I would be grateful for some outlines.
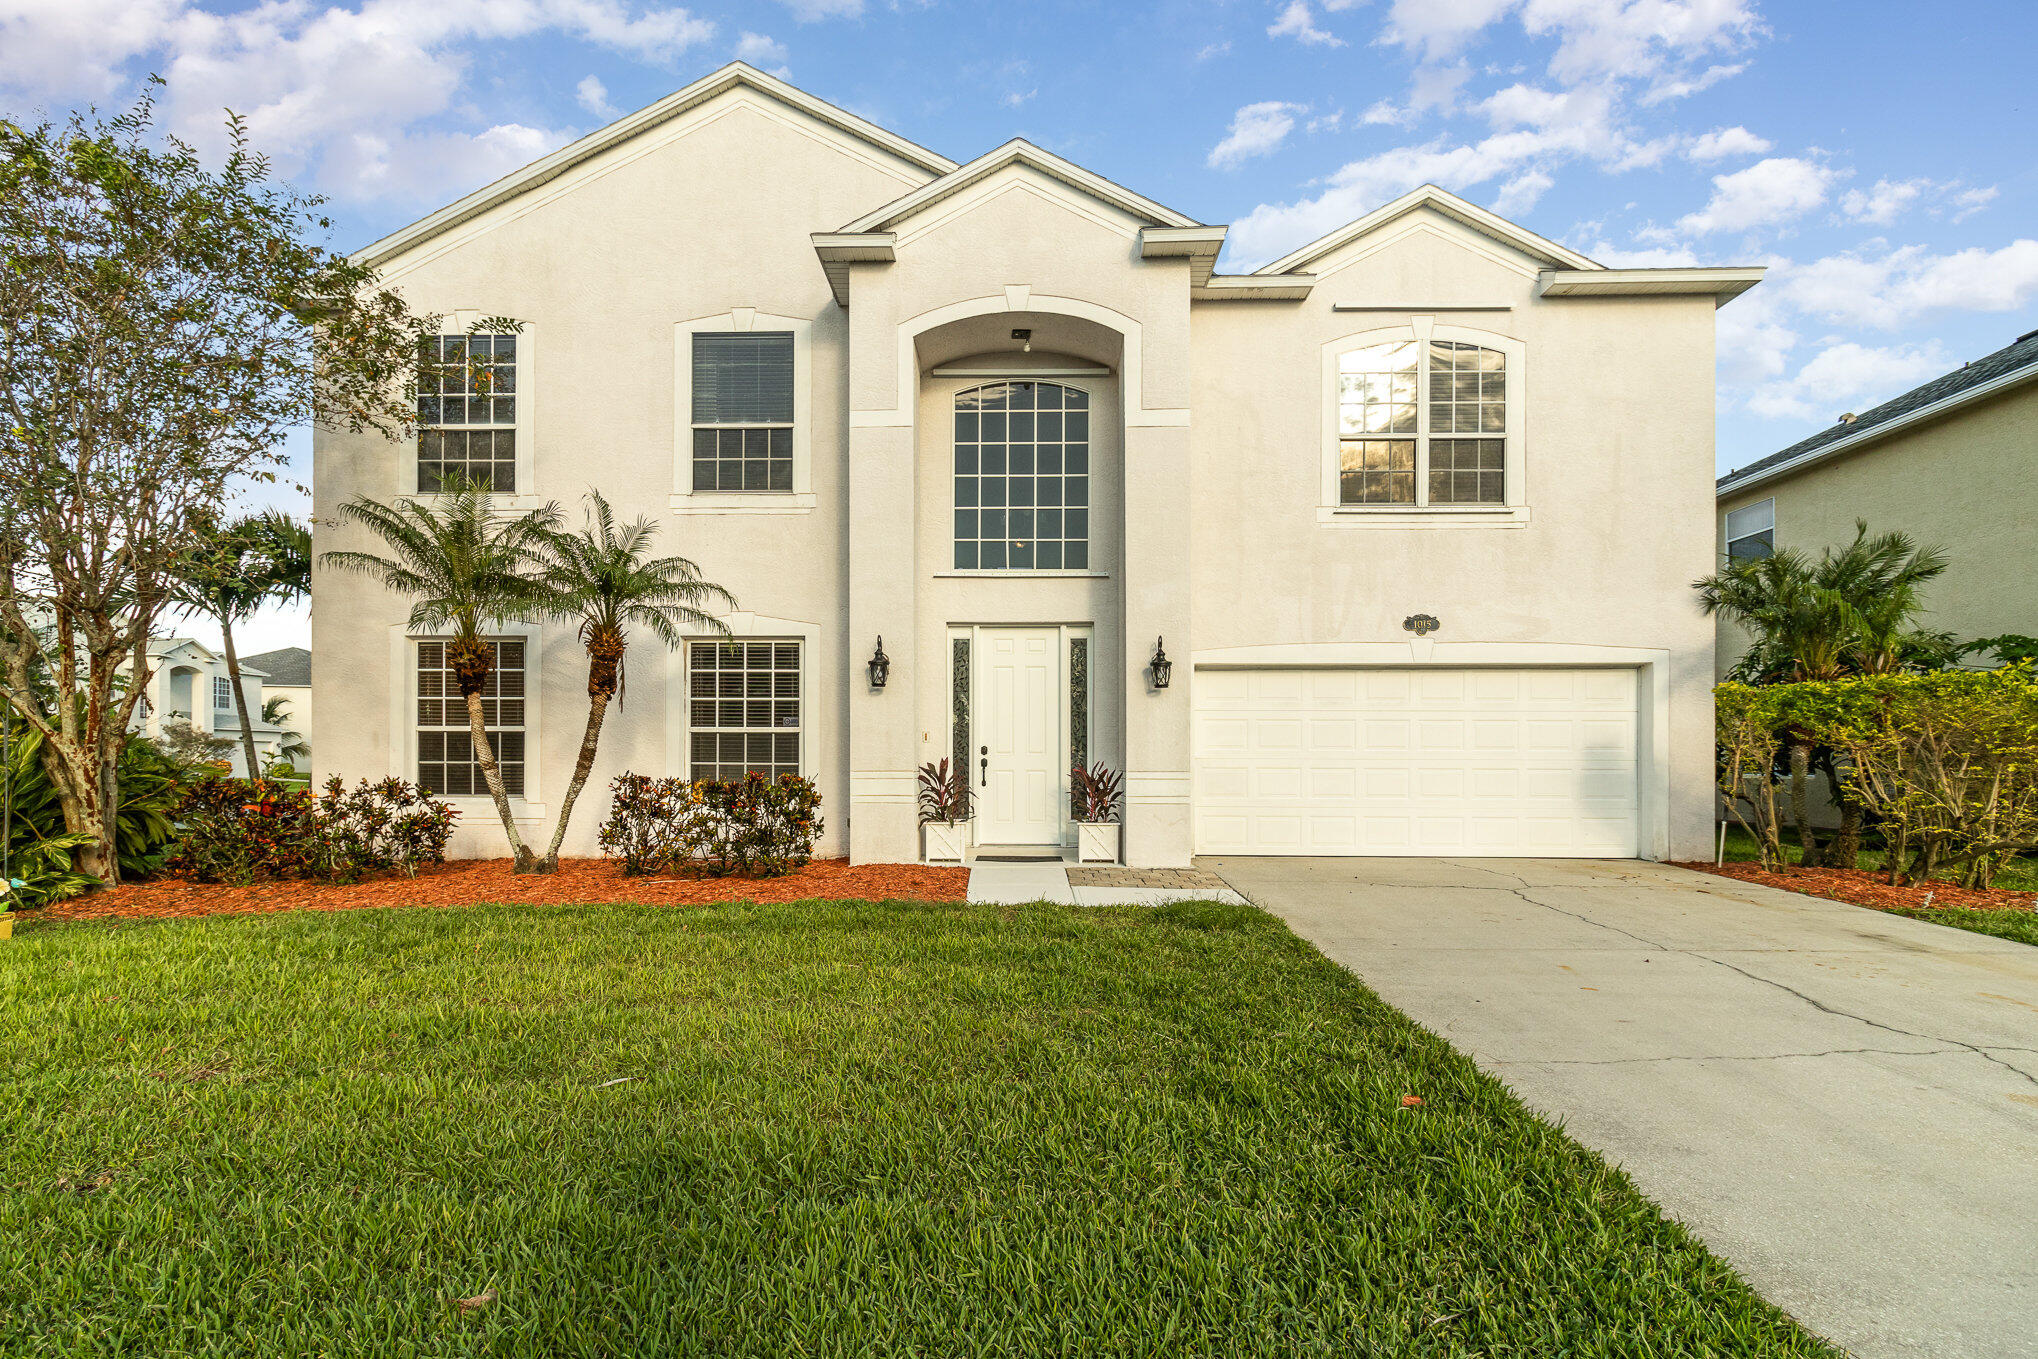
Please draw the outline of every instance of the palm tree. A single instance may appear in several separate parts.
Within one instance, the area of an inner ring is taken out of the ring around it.
[[[467,710],[476,758],[505,829],[517,873],[532,871],[537,861],[517,831],[494,749],[487,735],[482,695],[494,666],[494,647],[482,634],[494,626],[540,617],[547,612],[545,592],[537,578],[542,550],[556,530],[560,512],[555,503],[512,517],[496,517],[486,488],[457,479],[430,501],[406,501],[392,506],[361,496],[340,507],[335,520],[360,524],[388,545],[391,557],[356,551],[328,551],[319,558],[329,567],[374,576],[388,588],[414,600],[407,624],[413,632],[450,630],[447,657]]]
[[[1857,521],[1857,538],[1841,549],[1826,548],[1816,562],[1794,549],[1734,563],[1694,583],[1706,614],[1723,614],[1751,633],[1751,646],[1732,676],[1753,683],[1828,680],[1848,675],[1943,667],[1958,654],[1951,635],[1917,628],[1917,617],[1925,611],[1921,587],[1945,572],[1949,560],[1939,549],[1919,547],[1909,535],[1897,531],[1870,538],[1866,521]],[[1806,785],[1815,745],[1804,732],[1782,733],[1791,776],[1790,802],[1804,865],[1823,861],[1808,817]],[[1860,808],[1844,791],[1829,758],[1825,770],[1843,817],[1839,832],[1824,859],[1829,866],[1854,867],[1858,855]]]
[[[277,694],[265,698],[261,711],[263,723],[277,730],[279,737],[278,757],[295,762],[298,757],[310,755],[310,748],[300,732],[286,725],[290,721],[288,696]]]
[[[309,529],[283,512],[272,510],[199,530],[199,545],[186,554],[172,596],[185,614],[202,614],[218,622],[241,734],[241,743],[249,778],[260,774],[251,715],[247,705],[233,629],[267,604],[302,598],[310,591],[311,537]]]
[[[547,541],[541,583],[550,616],[579,620],[579,636],[588,653],[589,713],[581,747],[551,839],[537,871],[553,872],[575,802],[591,772],[607,707],[622,692],[629,627],[641,626],[671,649],[681,646],[689,631],[730,636],[727,626],[711,609],[733,610],[736,601],[724,587],[704,580],[697,565],[684,557],[649,557],[658,526],[646,517],[619,528],[610,505],[599,492],[589,491],[585,526],[576,533],[555,533]]]

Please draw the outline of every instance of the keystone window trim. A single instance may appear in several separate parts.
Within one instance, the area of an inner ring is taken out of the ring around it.
[[[814,320],[780,315],[740,307],[727,312],[676,322],[674,327],[673,488],[668,507],[679,514],[727,514],[732,513],[811,514],[816,504],[812,481],[813,403],[812,357]],[[700,489],[694,488],[693,337],[698,334],[761,333],[790,331],[793,341],[792,485],[790,490],[738,490]]]

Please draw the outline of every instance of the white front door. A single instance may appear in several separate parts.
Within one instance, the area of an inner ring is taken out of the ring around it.
[[[978,630],[977,749],[978,842],[993,845],[1060,845],[1067,818],[1064,774],[1066,744],[1061,734],[1060,697],[1063,693],[1061,631],[1057,628],[983,628]]]

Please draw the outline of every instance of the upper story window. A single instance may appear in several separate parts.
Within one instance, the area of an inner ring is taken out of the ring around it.
[[[518,337],[513,334],[441,335],[420,382],[418,405],[420,432],[417,490],[428,493],[442,490],[450,482],[462,478],[498,493],[517,491],[517,387]]]
[[[1726,517],[1725,532],[1727,556],[1730,562],[1766,558],[1774,554],[1775,505],[1772,497],[1729,511]]]
[[[792,332],[697,332],[692,335],[691,378],[693,439],[693,489],[697,491],[790,491],[794,490],[795,348]]]
[[[957,393],[954,408],[954,564],[956,569],[1087,570],[1088,566],[1089,450],[1089,397],[1080,389],[1050,382],[1012,381],[985,384]]]
[[[213,677],[213,703],[216,710],[225,711],[233,709],[234,705],[231,681],[224,677]]]
[[[1508,378],[1505,352],[1463,341],[1408,339],[1373,344],[1341,354],[1337,366],[1338,501],[1341,506],[1501,506],[1507,504]]]

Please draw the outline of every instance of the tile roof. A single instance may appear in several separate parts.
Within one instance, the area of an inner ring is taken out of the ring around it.
[[[286,686],[308,687],[311,683],[311,654],[306,648],[288,647],[240,658],[243,666],[265,672],[267,687]]]
[[[1838,422],[1810,437],[1718,478],[1718,487],[1747,480],[1773,468],[1793,462],[1841,440],[1852,440],[1913,412],[2030,367],[2038,376],[2038,331],[2032,331],[2006,347],[1923,384],[1865,412],[1851,422]]]

